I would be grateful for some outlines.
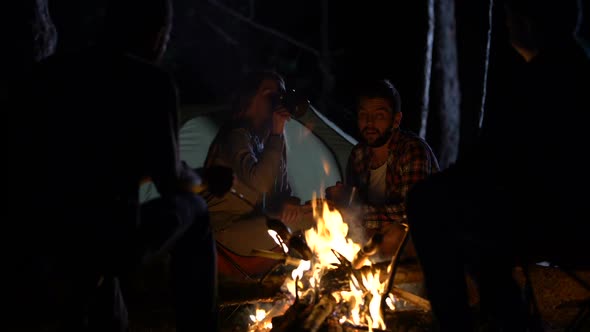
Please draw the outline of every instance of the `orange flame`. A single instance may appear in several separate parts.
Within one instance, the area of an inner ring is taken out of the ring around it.
[[[294,296],[303,287],[302,278],[308,275],[310,289],[304,291],[312,291],[315,286],[321,279],[327,270],[337,268],[333,265],[340,263],[332,250],[336,251],[351,262],[361,246],[348,238],[348,226],[338,210],[331,210],[325,201],[320,208],[314,194],[312,205],[316,226],[310,230],[305,231],[305,239],[314,256],[312,262],[304,261],[292,272],[291,278],[286,281],[284,287]],[[362,274],[361,281],[351,275],[350,290],[336,292],[331,295],[340,302],[348,303],[348,315],[340,318],[339,323],[350,322],[356,325],[366,325],[370,330],[374,328],[383,329],[387,328],[380,309],[385,283],[380,281],[379,271],[375,272],[369,270]],[[385,302],[393,308],[393,299],[387,298]],[[366,261],[365,265],[371,265],[370,261]]]
[[[267,318],[268,313],[263,309],[257,308],[254,313],[249,316],[251,323],[250,329],[249,330],[253,332],[264,331],[270,331],[272,328],[272,322],[268,319]]]

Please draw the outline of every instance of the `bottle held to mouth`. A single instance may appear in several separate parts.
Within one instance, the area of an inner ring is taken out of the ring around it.
[[[275,97],[272,101],[272,108],[275,112],[284,108],[290,113],[293,118],[299,118],[306,114],[310,106],[309,100],[304,96],[298,93],[293,89],[291,89],[282,94]]]

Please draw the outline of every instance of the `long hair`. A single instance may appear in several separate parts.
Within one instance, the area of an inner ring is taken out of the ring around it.
[[[274,71],[270,70],[258,70],[246,73],[242,79],[241,79],[233,97],[231,114],[234,118],[249,108],[253,99],[263,81],[268,80],[276,80],[284,91],[285,83],[281,75]]]

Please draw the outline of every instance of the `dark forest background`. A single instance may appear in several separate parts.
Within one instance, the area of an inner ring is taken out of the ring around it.
[[[350,91],[362,77],[382,77],[391,79],[402,95],[407,126],[417,130],[423,72],[425,34],[427,30],[425,1],[368,1],[364,2],[312,0],[287,1],[265,0],[175,0],[174,26],[165,65],[176,77],[182,103],[197,104],[219,103],[227,100],[241,73],[252,68],[272,68],[284,75],[288,86],[306,94],[313,104],[345,130],[354,135],[356,122],[350,108]],[[59,34],[58,51],[72,50],[92,41],[98,28],[105,1],[97,0],[49,0],[50,12]],[[306,46],[298,46],[278,34],[283,34]]]
[[[286,79],[287,85],[306,95],[315,106],[349,134],[357,136],[355,113],[352,98],[355,84],[365,78],[388,78],[395,84],[402,96],[403,126],[424,136],[434,149],[443,167],[448,166],[474,142],[489,102],[501,104],[502,100],[495,100],[494,87],[501,84],[502,71],[507,71],[518,58],[509,45],[500,0],[398,0],[341,1],[333,0],[174,0],[175,14],[172,36],[164,65],[176,78],[182,104],[218,104],[227,102],[241,74],[251,68],[268,68],[278,70]],[[93,42],[100,27],[106,0],[30,0],[1,3],[0,10],[2,27],[0,33],[4,48],[0,54],[2,69],[0,93],[8,93],[16,78],[25,76],[35,57],[40,56],[36,44],[43,44],[39,36],[47,35],[48,12],[57,30],[57,52],[69,52]],[[579,0],[583,5],[586,19],[580,30],[580,35],[590,49],[589,0]]]

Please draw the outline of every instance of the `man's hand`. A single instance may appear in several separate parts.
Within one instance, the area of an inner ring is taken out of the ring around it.
[[[345,185],[339,181],[338,181],[335,186],[329,187],[325,190],[325,195],[326,199],[332,202],[337,208],[347,207],[352,198],[354,201],[353,192],[354,192],[352,187]]]
[[[283,207],[283,209],[281,215],[281,219],[284,223],[289,224],[295,223],[298,219],[300,216],[300,205],[295,205],[290,203],[286,203]]]
[[[290,120],[291,116],[291,115],[287,110],[285,107],[273,112],[272,117],[272,128],[271,133],[274,135],[280,135],[284,133],[285,124]]]
[[[281,213],[281,219],[284,223],[288,224],[292,224],[298,222],[304,215],[312,213],[312,208],[310,204],[302,205],[300,203],[300,199],[296,197],[290,197],[283,205]]]

